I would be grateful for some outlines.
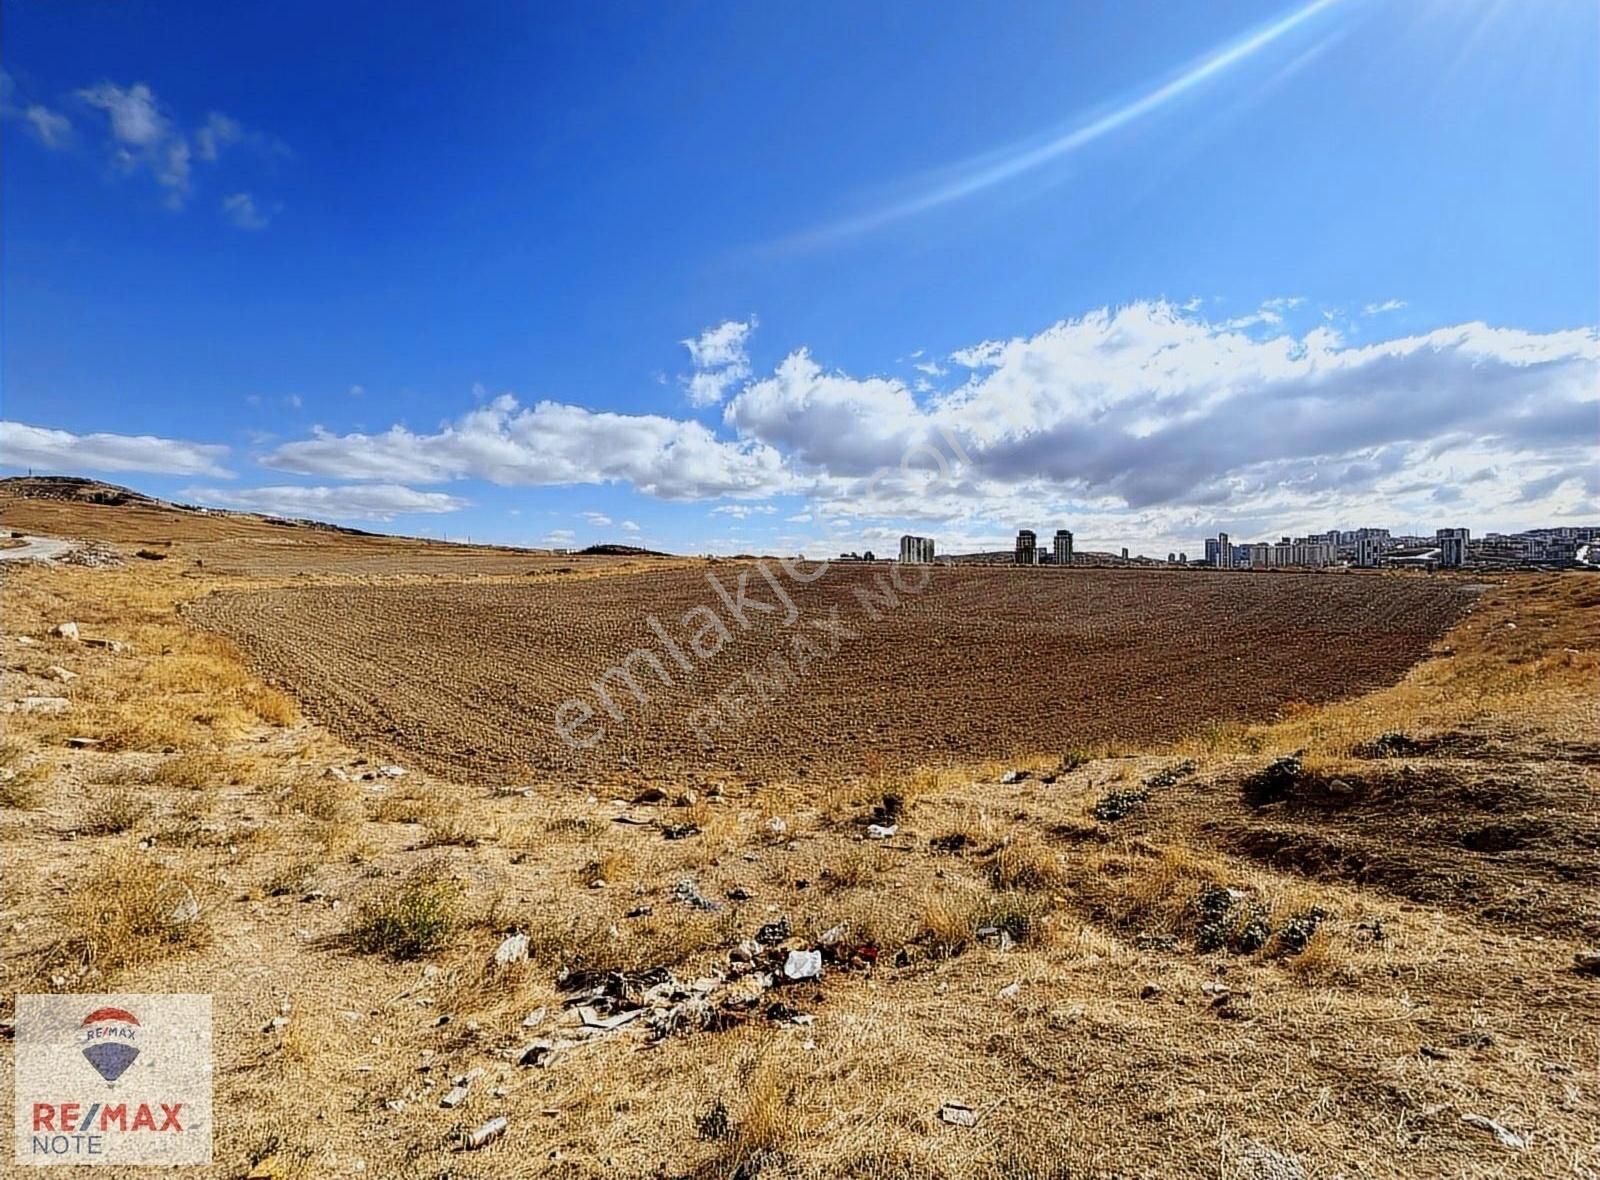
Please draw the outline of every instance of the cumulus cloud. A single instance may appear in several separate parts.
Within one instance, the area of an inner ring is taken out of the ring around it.
[[[126,435],[110,433],[77,434],[64,430],[37,427],[12,420],[0,422],[0,467],[37,469],[43,472],[136,472],[156,474],[199,475],[227,478],[233,475],[221,465],[229,450],[225,445],[193,443],[148,435]]]
[[[381,434],[335,434],[319,429],[308,439],[282,445],[264,457],[265,465],[302,474],[413,483],[439,483],[462,478],[478,478],[508,486],[626,483],[646,494],[672,500],[764,495],[781,489],[790,481],[778,451],[762,443],[721,440],[702,424],[659,416],[599,412],[548,400],[523,408],[511,395],[502,395],[430,433],[417,433],[398,425]]]
[[[201,161],[214,165],[230,145],[248,142],[265,151],[282,152],[281,144],[245,130],[237,120],[214,110],[192,133],[184,131],[177,118],[166,110],[148,84],[137,82],[127,86],[105,80],[75,92],[78,100],[104,116],[108,150],[114,165],[124,173],[148,173],[165,192],[165,203],[174,210],[185,206],[191,193],[194,162]],[[249,193],[238,193],[224,199],[223,210],[233,224],[246,229],[263,229],[270,218]]]
[[[470,501],[443,493],[421,491],[394,484],[353,484],[336,486],[308,486],[286,485],[231,489],[191,488],[182,493],[186,498],[203,504],[282,517],[345,520],[390,521],[399,515],[449,513],[468,507]]]
[[[271,222],[272,213],[262,210],[250,193],[241,192],[225,196],[221,202],[221,209],[225,218],[237,228],[248,230],[262,230]]]
[[[660,498],[760,500],[779,493],[806,496],[818,525],[845,520],[857,531],[923,521],[941,537],[1003,540],[1019,523],[1061,521],[1085,540],[1147,538],[1161,550],[1189,548],[1220,523],[1243,537],[1357,524],[1452,519],[1514,524],[1596,511],[1594,481],[1563,475],[1594,470],[1600,406],[1600,333],[1592,328],[1539,333],[1472,323],[1355,346],[1326,325],[1303,332],[1246,330],[1164,302],[1142,302],[1059,321],[1032,335],[980,342],[950,355],[961,383],[944,392],[922,391],[893,376],[859,376],[826,367],[802,347],[726,401],[719,428],[663,416],[602,413],[551,401],[525,408],[505,395],[427,433],[396,426],[381,434],[316,434],[275,448],[265,462],[301,474],[425,485],[475,477],[510,486],[621,482]],[[737,503],[714,508],[714,515],[747,518],[767,510]]]
[[[612,519],[603,513],[596,511],[585,511],[580,514],[590,526],[598,528],[609,527],[612,523]]]
[[[1262,338],[1161,303],[1140,303],[1062,321],[1033,336],[980,343],[951,356],[972,373],[963,386],[921,401],[898,380],[825,371],[802,349],[783,360],[773,377],[753,382],[727,404],[724,421],[744,440],[777,448],[834,511],[944,520],[1033,518],[1045,502],[1066,516],[1135,522],[1166,535],[1227,513],[1253,513],[1272,521],[1314,505],[1335,511],[1418,471],[1436,481],[1471,449],[1477,463],[1552,457],[1576,447],[1593,458],[1600,338],[1592,328],[1542,334],[1470,324],[1353,348],[1328,328]]]
[[[753,314],[747,321],[727,321],[705,330],[699,336],[681,341],[688,351],[695,371],[686,381],[690,403],[696,406],[714,405],[720,402],[730,388],[751,375],[745,342],[759,322]]]

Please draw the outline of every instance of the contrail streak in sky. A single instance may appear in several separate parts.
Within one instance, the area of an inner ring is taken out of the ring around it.
[[[790,245],[813,245],[858,234],[975,194],[1065,156],[1161,108],[1254,55],[1341,0],[1313,0],[1271,24],[1212,51],[1176,77],[1103,115],[1039,146],[1011,152],[1000,157],[985,156],[957,168],[958,175],[912,198],[836,222],[790,240]]]

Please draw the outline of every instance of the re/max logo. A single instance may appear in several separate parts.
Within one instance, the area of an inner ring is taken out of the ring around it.
[[[80,1103],[34,1103],[32,1109],[33,1132],[53,1131],[80,1134],[96,1130],[103,1133],[114,1129],[120,1131],[183,1132],[180,1116],[184,1103],[157,1103],[154,1109],[149,1103],[141,1103],[130,1112],[127,1104],[93,1103],[86,1108]]]

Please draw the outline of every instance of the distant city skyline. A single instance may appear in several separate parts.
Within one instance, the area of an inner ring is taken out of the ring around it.
[[[896,552],[900,535],[935,536],[941,554],[1010,548],[1017,527],[1071,527],[1078,551],[1194,552],[1204,536],[1274,537],[1364,524],[1407,532],[1466,526],[1475,536],[1600,517],[1600,10],[1582,3],[1383,5],[1364,0],[1029,6],[860,6],[535,9],[520,3],[381,8],[332,55],[287,47],[326,44],[326,5],[40,5],[3,1],[0,466],[94,476],[176,500],[425,535],[561,548],[614,541],[679,552]]]

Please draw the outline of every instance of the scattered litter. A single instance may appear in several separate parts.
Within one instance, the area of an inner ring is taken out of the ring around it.
[[[1461,1121],[1478,1129],[1491,1133],[1501,1145],[1511,1150],[1521,1151],[1527,1148],[1527,1141],[1525,1137],[1515,1134],[1501,1124],[1483,1115],[1469,1113],[1461,1116]]]
[[[496,1140],[506,1132],[509,1124],[506,1117],[499,1116],[466,1133],[463,1138],[463,1147],[467,1150],[476,1150]]]
[[[101,739],[92,738],[83,736],[76,736],[67,738],[66,744],[70,749],[92,749],[101,745]]]
[[[654,821],[650,818],[624,813],[615,817],[614,822],[630,826],[652,826]]]
[[[1020,982],[1014,982],[1001,988],[996,994],[996,998],[1000,1000],[1008,1000],[1016,997],[1020,991]]]
[[[453,1109],[465,1101],[469,1093],[469,1085],[456,1085],[443,1096],[440,1101],[440,1107],[448,1109]]]
[[[866,829],[866,835],[867,839],[880,840],[892,838],[898,833],[898,824],[883,825],[879,824],[869,824]]]
[[[692,878],[684,878],[675,885],[673,891],[673,898],[696,909],[712,912],[718,911],[723,908],[721,903],[705,897],[699,890]]]
[[[988,925],[977,928],[975,936],[980,943],[998,951],[1009,951],[1013,945],[1013,939],[1009,931],[1003,927]]]
[[[529,950],[529,936],[524,933],[517,933],[505,938],[494,952],[493,961],[496,966],[507,966],[527,959]]]
[[[788,825],[784,819],[775,815],[769,819],[766,826],[770,832],[776,835],[782,835],[786,833],[788,829]]]
[[[576,1009],[584,1027],[600,1029],[604,1031],[613,1031],[631,1022],[644,1014],[644,1009],[638,1008],[624,1011],[605,1017],[594,1007],[585,1005]]]
[[[939,1116],[942,1121],[951,1125],[967,1127],[975,1126],[978,1121],[978,1115],[969,1106],[958,1102],[948,1102],[939,1109]]]
[[[664,839],[671,841],[684,839],[700,834],[701,829],[697,824],[691,823],[682,823],[684,824],[668,825],[661,828]]]
[[[389,778],[400,778],[405,776],[407,772],[404,768],[397,765],[390,764],[379,767],[379,773],[383,776]]]
[[[187,885],[179,884],[178,889],[177,900],[169,914],[169,920],[176,923],[187,923],[192,922],[198,918],[200,913],[200,906],[194,893]]]
[[[998,780],[1001,785],[1010,785],[1022,782],[1029,777],[1029,772],[1025,770],[1019,770],[1013,769],[1002,774]]]
[[[787,918],[781,918],[776,921],[764,924],[756,930],[755,941],[766,946],[773,946],[783,943],[791,937],[791,931]]]
[[[822,971],[822,956],[820,951],[791,950],[788,955],[783,966],[783,975],[785,979],[794,982],[820,978]]]
[[[58,713],[63,712],[70,708],[71,701],[67,697],[53,696],[28,696],[20,699],[18,706],[22,712],[37,713]]]

